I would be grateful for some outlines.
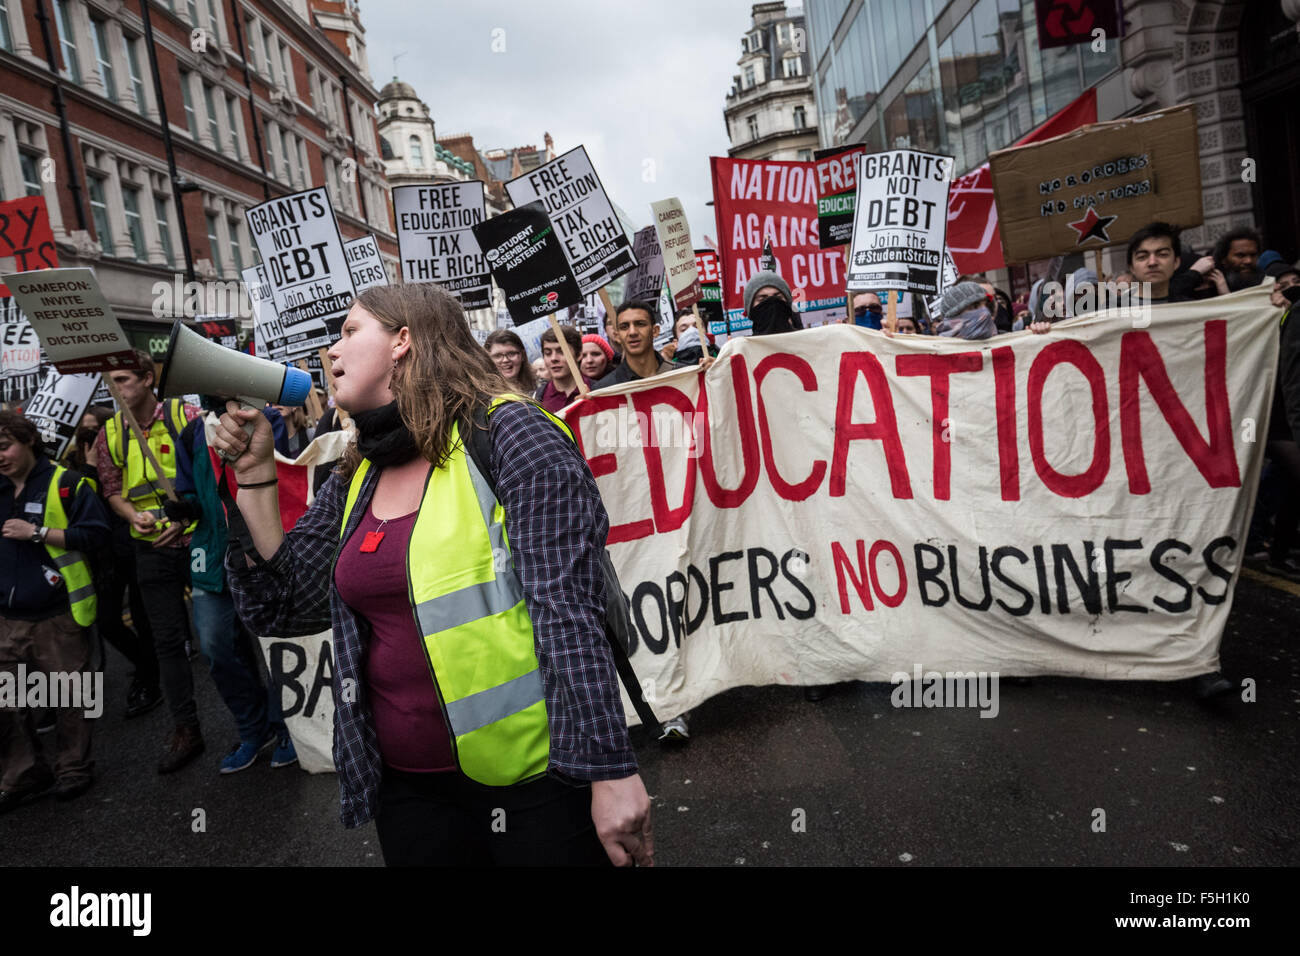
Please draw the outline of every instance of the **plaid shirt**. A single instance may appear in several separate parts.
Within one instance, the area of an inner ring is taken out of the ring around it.
[[[593,477],[581,453],[536,407],[518,401],[500,405],[490,416],[491,476],[506,515],[506,532],[532,624],[550,724],[550,773],[583,781],[625,778],[638,770],[627,732],[616,671],[604,632],[604,596],[600,557],[608,532],[608,519]],[[348,485],[332,474],[313,504],[270,560],[250,569],[233,551],[227,562],[232,597],[243,620],[256,634],[296,636],[333,628],[335,712],[333,756],[340,782],[342,823],[349,828],[362,825],[375,813],[382,765],[362,674],[369,625],[341,601],[331,579]],[[369,505],[380,469],[372,468],[364,481],[344,533],[350,538]],[[346,686],[356,690],[345,699],[340,689]]]

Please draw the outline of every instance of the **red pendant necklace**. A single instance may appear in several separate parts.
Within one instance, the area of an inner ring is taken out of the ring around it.
[[[376,552],[385,535],[383,529],[386,524],[388,519],[384,519],[380,524],[377,530],[366,533],[365,537],[359,549],[360,553],[372,553]]]

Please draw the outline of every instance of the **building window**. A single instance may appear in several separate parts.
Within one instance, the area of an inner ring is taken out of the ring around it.
[[[139,200],[140,188],[124,185],[122,189],[123,204],[128,232],[137,261],[142,262],[147,261],[147,254],[142,222],[139,206]]]
[[[155,193],[154,200],[156,223],[160,241],[167,265],[171,266],[174,262],[173,251],[171,242],[166,198]]]
[[[225,275],[219,251],[219,243],[217,229],[217,216],[211,213],[206,213],[207,234],[209,241],[209,249],[212,262],[217,275]]]
[[[196,27],[200,26],[199,17],[196,0],[186,0],[187,13],[190,24]]]
[[[137,53],[136,40],[123,34],[123,40],[125,59],[129,73],[129,78],[136,101],[138,110],[142,115],[146,113],[145,87],[142,78]]]
[[[796,55],[783,58],[783,76],[788,78],[793,77],[798,77],[802,75],[802,61],[800,57]]]
[[[237,221],[232,219],[227,222],[230,239],[231,254],[235,269],[235,274],[242,277],[244,266],[240,238],[239,225]]]
[[[8,0],[0,0],[0,48],[7,50],[13,50],[12,41],[8,17]]]
[[[193,102],[191,86],[191,74],[187,71],[181,71],[180,78],[187,128],[191,136],[197,140],[199,135],[197,117]]]
[[[785,39],[783,31],[784,25],[781,23],[777,23],[775,29],[777,42],[779,46],[785,43]]]
[[[239,130],[240,126],[240,111],[237,99],[232,96],[226,99],[230,138],[230,146],[232,153],[232,158],[238,158],[241,153]]]
[[[265,65],[265,71],[268,79],[274,80],[274,61],[271,52],[271,40],[270,31],[262,32],[259,25],[258,31],[262,38],[263,50],[263,61]]]
[[[207,116],[208,128],[213,147],[217,149],[221,148],[218,117],[214,102],[213,87],[207,84],[203,84],[203,92]]]
[[[286,177],[289,182],[296,185],[299,181],[299,173],[296,143],[293,134],[286,132],[284,136],[284,149]]]
[[[114,255],[114,249],[110,231],[105,193],[104,176],[92,174],[87,177],[89,198],[95,230],[103,253],[107,255]]]
[[[219,36],[220,0],[207,0],[209,28],[215,41]]]
[[[759,134],[758,129],[758,120],[756,115],[751,115],[746,118],[749,136],[751,140],[757,139]]]
[[[794,129],[806,129],[806,112],[804,106],[797,106],[793,108]]]
[[[412,135],[409,139],[409,143],[410,163],[415,166],[423,167],[423,159],[422,146],[418,136]]]
[[[92,43],[96,54],[97,71],[107,97],[112,100],[117,101],[117,92],[113,67],[109,55],[107,39],[107,25],[101,21],[92,18],[89,20]]]
[[[19,155],[22,179],[25,195],[30,196],[43,196],[43,189],[39,171],[40,158],[32,153],[20,150]]]
[[[61,52],[65,69],[74,83],[81,84],[81,74],[66,0],[54,0],[55,17]]]
[[[813,154],[812,150],[804,148],[797,151],[797,159],[800,161],[811,161],[813,158]]]
[[[755,86],[756,80],[755,70],[752,64],[744,67],[743,80],[744,89],[749,89]]]

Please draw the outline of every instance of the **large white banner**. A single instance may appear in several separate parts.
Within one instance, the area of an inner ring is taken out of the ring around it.
[[[610,546],[637,628],[631,662],[653,690],[657,714],[672,717],[733,686],[773,684],[823,684],[852,679],[887,681],[898,671],[997,671],[1004,675],[1066,675],[1105,679],[1174,680],[1215,670],[1259,473],[1275,372],[1277,311],[1257,289],[1201,302],[1158,306],[1136,319],[1105,312],[1058,324],[1046,336],[1020,332],[979,342],[881,333],[845,325],[729,342],[710,371],[685,370],[600,391],[568,410],[611,516]]]

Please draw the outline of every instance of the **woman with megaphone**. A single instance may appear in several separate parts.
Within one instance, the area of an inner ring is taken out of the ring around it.
[[[522,396],[511,394],[452,296],[433,283],[370,288],[359,295],[330,351],[336,404],[353,416],[358,436],[305,515],[286,534],[280,521],[271,428],[262,415],[231,402],[211,443],[232,459],[239,486],[237,504],[249,528],[254,554],[232,549],[227,561],[235,606],[254,634],[294,636],[333,628],[334,761],[340,780],[342,822],[355,828],[373,817],[386,864],[652,864],[649,800],[630,747],[615,668],[604,630],[605,604],[601,560],[609,523],[594,480],[565,424]],[[485,474],[477,465],[472,428],[487,432],[491,451]]]

